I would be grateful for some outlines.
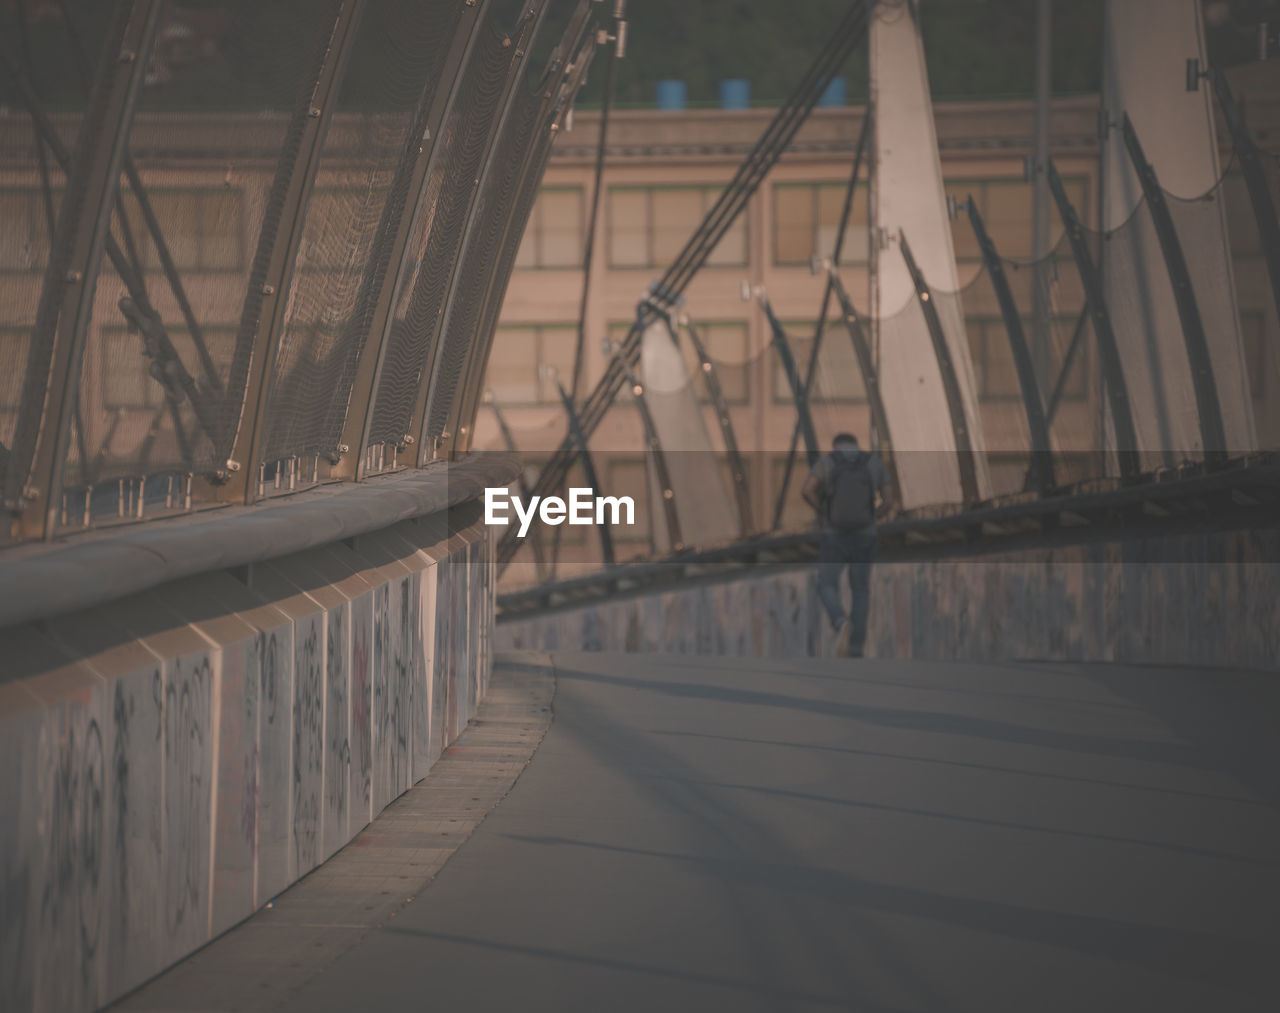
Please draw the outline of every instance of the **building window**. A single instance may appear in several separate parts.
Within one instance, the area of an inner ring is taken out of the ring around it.
[[[957,262],[981,262],[981,255],[967,210],[968,198],[972,196],[1000,257],[1028,261],[1032,252],[1033,186],[1019,178],[985,179],[961,179],[945,180],[945,193],[956,202],[959,212],[952,224],[953,243]],[[1089,223],[1088,182],[1082,176],[1063,179],[1065,191],[1082,222]],[[1063,239],[1063,228],[1056,207],[1051,205],[1049,246],[1051,250]]]
[[[165,388],[150,374],[151,359],[146,355],[142,336],[135,330],[117,326],[102,328],[102,366],[101,371],[103,404],[108,410],[127,409],[158,409],[165,403]],[[199,383],[205,375],[191,335],[185,327],[166,325],[166,331],[179,359],[190,375]],[[237,331],[229,326],[202,327],[202,333],[206,347],[215,364],[225,364],[231,362]]]
[[[827,322],[809,400],[814,403],[857,403],[866,401],[865,387],[851,340],[842,322],[838,319]],[[814,325],[812,321],[794,322],[783,323],[802,384],[806,379],[814,341]],[[775,403],[794,404],[794,399],[790,384],[778,353],[771,343],[767,354],[772,358],[773,398]]]
[[[814,255],[825,258],[833,255],[848,183],[820,182],[816,183],[780,183],[773,186],[774,214],[773,259],[776,265],[808,265]],[[841,261],[846,265],[866,264],[868,249],[868,187],[860,183],[856,188],[847,223]]]
[[[570,324],[523,324],[499,326],[496,330],[486,374],[486,386],[499,406],[561,403],[556,381],[567,388],[572,379],[577,336],[576,328]]]
[[[40,188],[0,188],[0,271],[10,272],[45,271],[50,251],[49,228],[44,196]],[[61,189],[53,192],[55,217],[61,198]]]
[[[0,381],[0,411],[13,411],[20,408],[31,333],[31,327],[16,327],[0,326],[0,370],[4,371]]]
[[[609,191],[609,264],[616,268],[663,268],[672,264],[723,190],[721,186],[713,185],[680,187],[611,187]],[[745,210],[734,222],[707,260],[707,266],[744,266],[748,261],[748,247]]]
[[[244,229],[242,192],[236,189],[220,188],[147,188],[146,193],[159,225],[166,246],[178,269],[188,271],[238,271],[244,266]],[[139,245],[139,255],[146,271],[160,271],[162,265],[157,247],[145,224],[137,197],[127,188],[121,191],[122,206]]]
[[[515,266],[522,269],[555,268],[582,268],[584,253],[584,227],[583,192],[581,187],[543,187],[532,209],[518,253]]]
[[[998,316],[972,316],[966,318],[965,326],[980,399],[987,401],[1022,400],[1021,386],[1003,318]],[[1050,321],[1053,344],[1053,369],[1049,390],[1045,394],[1046,400],[1057,381],[1057,372],[1069,346],[1078,320],[1067,318],[1055,318]],[[1063,401],[1078,401],[1086,397],[1086,355],[1082,342],[1063,387],[1061,397]],[[1033,334],[1031,319],[1023,317],[1022,324],[1024,334],[1030,342]]]

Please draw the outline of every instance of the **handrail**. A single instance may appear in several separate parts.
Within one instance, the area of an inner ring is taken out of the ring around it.
[[[0,628],[87,608],[172,581],[210,571],[241,567],[365,534],[410,519],[430,515],[479,498],[485,488],[509,485],[521,470],[515,454],[489,453],[374,478],[362,483],[335,483],[249,505],[213,508],[202,513],[104,531],[85,532],[63,543],[18,545],[0,555]]]
[[[1205,512],[1211,512],[1215,528],[1275,526],[1280,515],[1280,452],[1235,459],[1223,466],[1190,465],[1175,474],[1152,473],[1102,491],[1089,491],[1086,486],[1060,487],[1053,495],[1040,497],[1011,496],[944,516],[898,518],[877,526],[881,546],[877,557],[886,560],[960,553],[983,555],[1004,551],[1030,536],[1038,548],[1095,540],[1141,520],[1148,535],[1162,524],[1185,525],[1189,516],[1197,531],[1206,530]],[[781,535],[769,535],[704,550],[679,553],[657,560],[639,560],[582,576],[498,595],[499,621],[526,618],[658,586],[678,586],[715,573],[716,568],[734,569],[768,562],[794,566],[814,561],[819,533],[810,531]]]

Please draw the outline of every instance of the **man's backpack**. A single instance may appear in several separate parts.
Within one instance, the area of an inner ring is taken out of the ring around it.
[[[842,531],[857,531],[869,526],[875,522],[874,496],[876,492],[869,466],[869,454],[859,453],[856,457],[850,458],[842,454],[833,454],[831,471],[828,478],[826,504],[828,521],[834,529]]]

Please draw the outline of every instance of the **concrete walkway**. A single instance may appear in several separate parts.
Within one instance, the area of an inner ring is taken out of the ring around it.
[[[1078,1011],[1276,1010],[1280,1003],[1280,691],[1273,677],[1095,666],[781,662],[626,655],[555,655],[554,723],[513,789],[413,902],[292,992],[283,1007],[299,1013],[358,1010],[639,1010]]]

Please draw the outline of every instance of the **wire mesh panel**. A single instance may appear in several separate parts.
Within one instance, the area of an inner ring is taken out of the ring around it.
[[[335,5],[295,2],[267,5],[240,0],[225,0],[194,10],[171,2],[163,6],[155,49],[128,138],[119,198],[111,212],[111,227],[83,357],[64,485],[72,502],[63,510],[66,524],[93,520],[103,511],[93,489],[138,478],[130,510],[140,514],[149,499],[173,503],[172,487],[142,481],[159,473],[209,473],[221,467],[242,409],[235,382],[238,322],[250,281],[254,223],[265,218],[272,171],[288,144],[289,113],[305,90]],[[123,510],[123,492],[114,504],[116,514]]]
[[[540,118],[538,113],[543,99],[517,82],[517,94],[497,144],[492,170],[482,192],[475,225],[462,252],[449,311],[441,332],[441,344],[428,398],[426,436],[429,440],[443,436],[454,398],[459,395],[459,386],[469,349],[476,340],[479,322],[485,310],[482,299],[501,257],[504,234],[514,210],[514,199],[527,168]]]
[[[459,423],[466,431],[460,443],[462,449],[469,449],[474,432],[475,418],[478,410],[486,365],[490,355],[504,296],[523,244],[524,234],[538,198],[542,179],[556,134],[544,123],[543,128],[535,135],[529,163],[513,199],[513,208],[509,221],[505,240],[492,274],[489,296],[484,303],[468,365],[468,375],[463,378],[465,389],[460,392],[460,403],[456,408],[459,415]]]
[[[431,100],[462,5],[458,2],[406,5],[398,0],[376,0],[365,12],[339,99],[339,110],[326,139],[297,257],[287,313],[270,382],[264,455],[266,462],[299,455],[336,456],[357,359],[367,337],[373,310],[388,268],[391,244],[409,200],[408,187],[412,164],[422,143],[419,117]]]
[[[377,390],[370,439],[371,444],[402,442],[409,433],[418,393],[432,350],[429,346],[440,316],[463,237],[463,227],[494,115],[497,110],[514,51],[492,27],[483,29],[459,85],[458,98],[439,140],[440,152],[428,174],[419,217],[407,253],[417,265],[405,278],[395,297],[393,321]]]

